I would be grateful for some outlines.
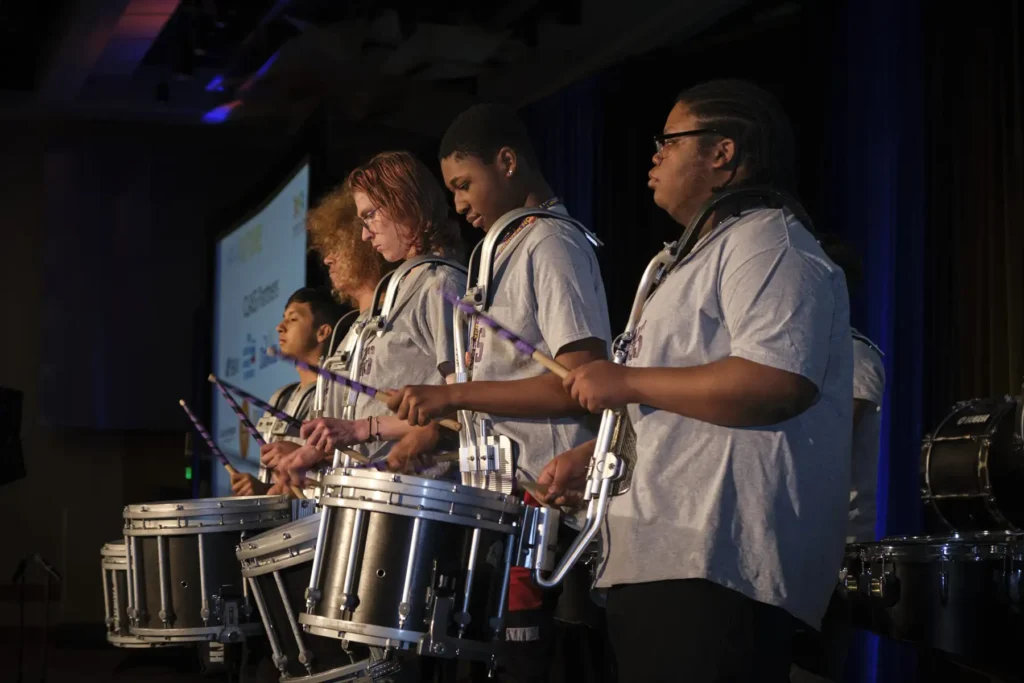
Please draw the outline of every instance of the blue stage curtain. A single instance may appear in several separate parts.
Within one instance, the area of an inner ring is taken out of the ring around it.
[[[848,0],[836,6],[833,21],[830,107],[825,136],[826,178],[822,205],[829,225],[857,247],[864,260],[864,290],[852,300],[852,323],[879,344],[884,351],[887,384],[882,413],[882,434],[878,486],[878,536],[915,533],[920,529],[919,460],[921,438],[930,426],[923,424],[925,241],[925,127],[924,94],[925,72],[920,0]],[[850,656],[850,681],[906,681],[912,676],[913,658],[907,647],[873,636],[863,636]]]

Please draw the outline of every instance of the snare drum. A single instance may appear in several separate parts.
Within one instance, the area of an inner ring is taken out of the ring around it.
[[[152,648],[163,644],[147,642],[131,635],[129,631],[128,604],[129,597],[127,576],[128,572],[128,564],[126,546],[123,538],[104,544],[101,549],[101,569],[103,585],[105,625],[107,642],[117,647],[126,648]]]
[[[1022,535],[1008,532],[982,532],[949,536],[891,537],[881,542],[849,546],[840,582],[851,599],[855,625],[889,637],[938,649],[967,660],[978,661],[1006,651],[1017,638],[1019,627],[1019,595]]]
[[[352,656],[345,652],[337,640],[322,638],[303,633],[297,619],[305,605],[305,592],[308,587],[312,560],[322,513],[317,513],[243,541],[236,550],[236,555],[241,564],[243,577],[248,582],[269,639],[275,664],[281,672],[281,681],[300,681],[304,683],[322,683],[328,681],[360,681],[371,675],[377,681],[383,674],[381,667],[394,667],[394,663],[381,662],[371,667],[369,661],[354,662]]]
[[[262,625],[253,611],[234,551],[240,540],[247,534],[288,523],[292,515],[290,501],[285,496],[253,496],[187,500],[126,506],[124,513],[128,564],[130,634],[147,642],[172,643],[212,641],[230,642],[262,633]]]
[[[385,648],[410,649],[424,655],[482,660],[495,666],[504,636],[504,618],[510,570],[516,548],[523,504],[513,496],[447,482],[352,468],[336,470],[324,478],[325,490],[308,592],[307,611],[298,618],[308,633]]]

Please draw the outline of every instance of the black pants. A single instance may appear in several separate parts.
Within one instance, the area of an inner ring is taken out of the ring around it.
[[[756,602],[738,593],[706,580],[690,579],[615,586],[609,590],[607,600],[608,626],[620,680],[655,683],[782,683],[789,681],[792,637],[796,620],[780,608]]]

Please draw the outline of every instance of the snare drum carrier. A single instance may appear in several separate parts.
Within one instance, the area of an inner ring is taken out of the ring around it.
[[[628,490],[636,454],[635,432],[625,410],[608,410],[603,411],[582,500],[587,503],[586,518],[581,531],[551,574],[544,576],[542,567],[534,567],[534,580],[542,586],[553,587],[564,579],[577,561],[582,559],[598,538],[611,498]],[[814,235],[813,225],[803,208],[787,193],[768,187],[724,189],[703,205],[678,240],[667,244],[647,266],[640,282],[625,329],[612,343],[612,361],[620,365],[625,364],[647,301],[664,280],[692,251],[699,241],[702,227],[715,211],[727,205],[734,212],[762,206],[770,208],[785,208],[792,212],[804,227]]]

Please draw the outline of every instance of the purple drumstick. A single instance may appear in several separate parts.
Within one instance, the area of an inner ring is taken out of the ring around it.
[[[229,461],[220,450],[215,443],[210,435],[196,416],[189,408],[184,400],[180,400],[179,403],[182,407],[192,422],[195,428],[207,444],[212,453],[220,460],[225,467],[231,468]]]
[[[221,382],[218,378],[211,374],[209,378],[218,388],[227,402],[248,432],[254,437],[258,444],[263,445],[267,443],[263,435],[259,432],[246,413],[230,394],[228,390]]]
[[[503,327],[493,319],[479,311],[471,305],[461,300],[457,295],[441,290],[442,296],[451,304],[468,315],[476,316],[480,322],[494,330],[502,338],[510,342],[523,354],[530,356],[538,352],[536,348]]]
[[[209,380],[220,384],[224,387],[247,399],[259,408],[267,412],[274,417],[283,421],[296,428],[302,427],[302,421],[276,408],[270,404],[238,387],[222,380],[211,374]]]
[[[375,398],[378,391],[376,388],[366,385],[320,367],[306,362],[296,357],[281,353],[274,348],[270,348],[266,350],[268,355],[277,356],[290,362],[300,368],[313,372],[326,379],[351,388],[354,392],[365,394],[371,398]]]

